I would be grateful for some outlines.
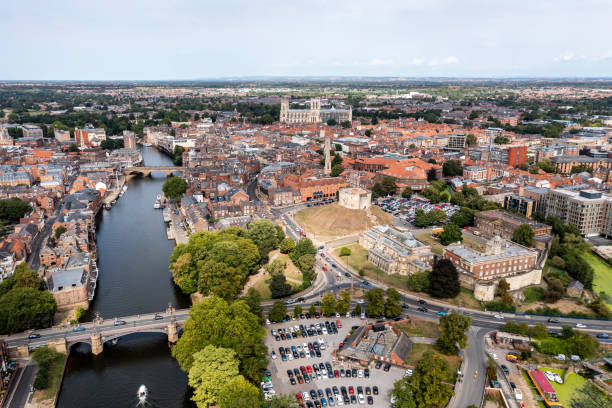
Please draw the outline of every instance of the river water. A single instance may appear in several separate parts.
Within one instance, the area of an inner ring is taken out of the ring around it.
[[[153,209],[153,204],[166,178],[164,174],[154,172],[151,178],[138,177],[127,181],[128,190],[110,211],[101,211],[98,217],[97,235],[99,278],[95,300],[91,303],[87,318],[91,319],[97,311],[104,319],[137,314],[164,311],[170,302],[177,308],[189,307],[189,299],[174,286],[168,268],[169,258],[175,243],[167,239],[161,211]],[[145,384],[150,392],[146,407],[195,407],[191,401],[186,375],[171,356],[166,336],[161,334],[135,334],[121,338],[116,345],[105,344],[104,352],[97,357],[91,354],[89,345],[79,344],[73,347],[69,357],[58,403],[59,408],[94,407],[135,407],[137,403],[136,393],[139,386]],[[171,159],[150,147],[144,147],[142,151],[145,165],[172,165]]]

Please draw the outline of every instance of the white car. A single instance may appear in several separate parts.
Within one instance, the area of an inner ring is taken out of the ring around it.
[[[274,351],[271,352],[271,357],[272,359],[276,359],[277,357],[276,352]]]
[[[577,323],[576,326],[578,328],[584,328],[588,327],[586,325],[581,323]]]
[[[347,312],[345,317],[348,318],[352,317],[351,316],[350,312]]]
[[[494,318],[499,319],[504,319],[504,316],[500,314],[496,314],[495,313]]]
[[[358,369],[358,378],[363,378],[364,376],[364,371],[360,369],[359,371]]]
[[[302,396],[304,401],[309,401],[310,399],[310,395],[306,392],[302,392]]]
[[[515,398],[519,401],[522,400],[522,395],[521,391],[517,388],[515,388],[514,393]]]
[[[343,399],[341,395],[336,395],[337,403],[339,406],[343,406],[344,404],[344,403]]]
[[[359,400],[359,404],[365,404],[365,399],[363,394],[359,394],[358,397]]]
[[[411,369],[407,369],[405,372],[404,378],[405,377],[409,377],[413,375],[413,370]]]

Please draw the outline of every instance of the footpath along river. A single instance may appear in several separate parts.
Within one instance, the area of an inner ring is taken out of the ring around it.
[[[169,257],[175,244],[167,238],[161,211],[153,209],[154,202],[166,178],[164,174],[154,172],[151,178],[139,177],[127,181],[128,190],[110,211],[102,211],[97,218],[97,234],[99,279],[96,296],[90,307],[87,320],[91,319],[97,311],[104,319],[165,310],[170,301],[177,308],[189,307],[189,298],[181,293],[173,284],[168,268]],[[139,385],[145,384],[150,392],[146,407],[183,408],[196,406],[191,402],[186,373],[182,372],[177,362],[172,358],[165,334],[135,334],[121,338],[116,345],[105,344],[104,352],[98,356],[91,355],[89,345],[81,344],[74,346],[70,354],[58,403],[58,408],[109,407],[136,407],[138,402],[136,395]],[[171,159],[151,147],[142,147],[145,165],[172,165]]]

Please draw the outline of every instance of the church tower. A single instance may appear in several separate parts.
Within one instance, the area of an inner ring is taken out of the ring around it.
[[[284,95],[281,99],[280,114],[279,121],[282,123],[286,123],[288,122],[289,102],[289,98],[285,96]]]
[[[329,136],[325,136],[325,131],[321,129],[320,133],[321,137],[325,137],[324,150],[325,160],[324,173],[328,176],[330,175],[331,171],[331,161],[330,156],[331,144]]]

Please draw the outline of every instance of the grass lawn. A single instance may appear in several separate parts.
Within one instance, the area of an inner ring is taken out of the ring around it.
[[[445,355],[440,353],[435,349],[434,345],[418,343],[414,343],[412,349],[406,360],[407,365],[415,366],[422,358],[424,354],[428,351],[433,351],[441,355],[448,361],[450,366],[451,374],[447,381],[454,383],[457,372],[461,364],[462,359],[458,356],[452,355]]]
[[[533,286],[527,288],[523,290],[524,300],[525,303],[529,303],[541,300],[543,296],[544,292],[544,291],[541,287],[537,286]]]
[[[431,246],[431,251],[436,254],[441,256],[443,252],[443,245],[429,233],[422,233],[424,234],[417,235],[415,238],[420,241],[426,244]]]
[[[612,307],[612,266],[594,253],[589,252],[584,254],[583,253],[583,258],[589,263],[595,272],[594,276],[593,285],[594,292],[598,294],[601,292],[605,292],[607,296],[605,300],[608,306]]]
[[[551,265],[550,264],[548,260],[545,262],[544,273],[545,276],[554,277],[560,279],[564,285],[565,285],[569,284],[572,280],[567,274],[566,272]]]
[[[362,247],[357,243],[352,244],[345,246],[351,250],[351,255],[347,257],[340,257],[340,253],[341,247],[334,249],[334,255],[336,256],[354,269],[358,271],[363,270],[361,269],[366,268],[377,269],[374,265],[367,260],[368,254],[368,250]]]
[[[400,330],[410,336],[414,336],[436,338],[439,336],[438,324],[432,322],[414,318],[410,318],[409,322],[400,324],[395,326]]]
[[[284,273],[287,279],[287,281],[293,288],[295,290],[301,286],[302,282],[302,274],[295,266],[288,255],[280,254],[274,259],[281,259],[287,262]],[[257,280],[253,286],[261,295],[263,300],[271,299],[271,293],[268,284],[271,276],[265,273],[257,277]],[[270,252],[270,257],[272,258],[274,252]]]
[[[39,401],[44,401],[49,400],[54,398],[60,386],[63,374],[64,364],[66,360],[67,356],[63,354],[59,353],[55,357],[51,362],[48,377],[48,386],[44,389],[36,392],[36,399]]]

